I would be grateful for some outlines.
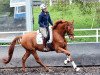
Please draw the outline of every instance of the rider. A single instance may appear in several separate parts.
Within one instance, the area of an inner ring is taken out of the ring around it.
[[[40,6],[41,12],[39,16],[38,22],[39,24],[39,29],[41,33],[43,36],[43,40],[44,50],[47,51],[48,49],[48,47],[46,45],[47,41],[50,39],[49,26],[49,22],[52,26],[53,24],[50,17],[49,13],[47,9],[47,6],[45,4],[41,4]]]

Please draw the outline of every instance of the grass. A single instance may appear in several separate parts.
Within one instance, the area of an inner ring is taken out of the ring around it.
[[[100,29],[98,32],[99,36],[100,34]]]
[[[94,38],[77,38],[73,41],[71,42],[81,42],[79,41],[84,42],[96,42],[96,39]]]
[[[91,28],[93,23],[93,28],[100,28],[100,23],[98,24],[96,20],[93,22],[94,15],[95,11],[93,9],[91,14],[82,14],[82,11],[79,9],[80,8],[75,5],[71,5],[73,6],[69,6],[66,10],[59,11],[61,10],[54,9],[54,7],[48,7],[49,12],[53,21],[53,23],[57,20],[61,19],[70,20],[74,20],[74,23],[75,27],[74,25],[75,29],[76,29]],[[34,30],[37,30],[38,28],[38,16],[41,11],[39,8],[40,7],[34,7],[33,9],[35,22],[34,25]]]
[[[0,42],[0,45],[10,45],[10,43],[8,43]]]
[[[100,36],[99,38],[99,43],[100,41]]]

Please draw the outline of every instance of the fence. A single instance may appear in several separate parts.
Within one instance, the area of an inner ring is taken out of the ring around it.
[[[12,32],[0,32],[0,43],[8,43],[12,42],[13,39],[17,36],[23,35],[24,34],[28,32],[29,31],[14,31]]]
[[[0,42],[8,43],[12,41],[15,36],[22,35],[28,32],[26,31],[17,31],[19,32],[15,31],[16,32],[0,32],[0,35],[4,36],[9,36],[5,38],[5,37],[0,38]],[[97,33],[94,35],[87,35],[81,36],[83,35],[77,36],[76,34],[75,38],[87,38],[87,37],[91,38],[95,38],[97,40],[94,42],[98,43],[99,41],[99,36],[100,38],[99,31],[100,29],[75,29],[76,32],[83,31],[95,31]],[[16,34],[12,36],[9,35],[12,34]],[[69,36],[64,36],[67,38]],[[2,35],[2,34],[3,34],[4,35]]]
[[[99,36],[100,38],[99,31],[100,29],[75,29],[76,32],[79,31],[77,32],[82,31],[95,31],[97,33],[94,35],[86,35],[82,36],[84,35],[77,36],[76,34],[75,38],[89,38],[87,37],[91,38],[95,38],[97,40],[94,42],[98,43],[99,41]],[[69,37],[67,36],[66,36],[64,37]]]

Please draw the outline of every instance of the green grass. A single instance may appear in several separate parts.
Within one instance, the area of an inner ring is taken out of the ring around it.
[[[96,35],[96,31],[74,31],[75,36],[77,33],[77,36],[81,36],[90,35]]]
[[[86,37],[88,38],[84,38],[80,37],[82,38],[74,38],[74,40],[70,40],[69,38],[66,38],[67,41],[71,43],[80,42],[96,42],[96,38],[94,37],[90,38]],[[99,37],[99,41],[100,43],[100,39]]]
[[[100,29],[99,31],[99,36],[100,34]]]
[[[99,38],[99,43],[100,41],[100,36]]]
[[[62,10],[62,11],[55,9],[54,6],[50,7],[48,7],[49,12],[53,21],[53,23],[58,20],[60,19],[71,20],[69,21],[74,20],[74,25],[75,29],[76,29],[91,28],[92,26],[92,22],[93,24],[93,28],[100,28],[100,23],[97,23],[96,18],[96,16],[94,22],[93,21],[95,11],[93,10],[91,10],[91,14],[82,14],[82,12],[78,6],[74,5],[66,7],[66,10]],[[37,30],[38,28],[38,16],[41,11],[39,8],[40,7],[34,7],[33,9],[34,15],[34,19],[35,21],[34,26],[34,30]]]
[[[0,45],[10,45],[10,43],[8,43],[0,42]]]
[[[76,39],[72,42],[81,42],[79,41],[84,42],[96,42],[96,39],[94,38],[74,38]]]

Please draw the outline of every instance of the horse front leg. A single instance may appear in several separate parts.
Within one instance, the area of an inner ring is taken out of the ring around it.
[[[64,61],[65,65],[66,64],[69,62],[71,62],[72,65],[75,70],[78,71],[80,70],[80,67],[79,69],[72,58],[70,51],[67,50],[60,47],[58,47],[58,51],[56,52],[61,53],[67,54],[65,55],[68,56],[67,60]]]

